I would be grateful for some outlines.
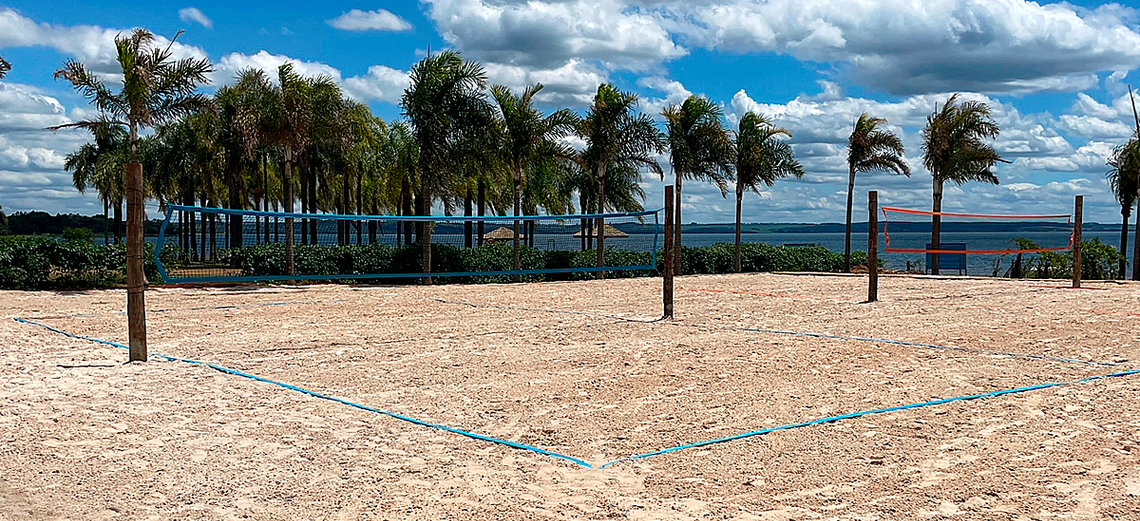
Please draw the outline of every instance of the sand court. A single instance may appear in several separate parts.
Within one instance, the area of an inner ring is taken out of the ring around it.
[[[660,278],[510,285],[165,288],[148,291],[150,352],[204,361],[410,418],[563,455],[590,465],[426,427],[197,365],[163,360],[124,366],[125,351],[9,320],[4,325],[2,432],[7,436],[1,516],[27,511],[41,518],[317,518],[321,519],[484,518],[915,518],[1000,512],[1005,518],[1098,517],[1140,510],[1140,423],[1136,404],[1140,375],[1099,379],[1076,384],[839,420],[626,461],[629,456],[855,412],[1081,379],[1137,369],[1140,293],[1134,284],[1086,283],[1090,290],[1064,290],[1046,281],[883,277],[879,303],[864,304],[865,278],[767,274],[679,277],[675,321],[659,321]],[[94,291],[63,294],[6,292],[1,311],[77,335],[122,343],[126,336],[121,292]]]

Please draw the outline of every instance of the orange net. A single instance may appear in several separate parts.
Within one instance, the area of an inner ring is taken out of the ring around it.
[[[947,254],[1005,254],[1067,251],[1072,249],[1074,237],[1072,229],[1071,214],[1029,215],[977,214],[946,212],[938,212],[882,206],[881,210],[883,214],[883,230],[885,241],[884,251],[892,253]],[[988,219],[1025,220],[1067,219],[1070,229],[1069,240],[1067,245],[1063,247],[1021,249],[982,250],[957,250],[935,249],[896,248],[890,247],[889,223],[888,212],[895,212],[921,215]]]

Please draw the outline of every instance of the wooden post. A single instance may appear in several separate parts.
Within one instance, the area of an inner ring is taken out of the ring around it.
[[[1082,242],[1083,197],[1084,196],[1078,194],[1075,198],[1075,209],[1074,213],[1075,221],[1073,235],[1073,271],[1072,288],[1081,288]]]
[[[664,201],[665,205],[663,210],[665,219],[664,226],[663,277],[663,318],[673,318],[674,312],[673,296],[674,290],[674,240],[673,233],[674,219],[673,215],[674,187],[667,185],[665,189]]]
[[[128,162],[125,166],[127,175],[127,228],[127,306],[129,341],[129,358],[130,362],[147,360],[145,311],[144,230],[144,214],[145,210],[143,193],[142,164]]]
[[[878,278],[877,268],[878,230],[877,214],[878,210],[877,195],[877,191],[869,191],[868,198],[868,208],[869,212],[868,231],[868,302],[877,302]]]

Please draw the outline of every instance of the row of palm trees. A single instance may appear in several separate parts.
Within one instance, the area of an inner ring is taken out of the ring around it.
[[[735,184],[737,269],[743,193],[804,172],[786,139],[792,135],[761,114],[747,112],[730,131],[719,105],[698,94],[663,110],[664,131],[637,109],[638,97],[608,84],[599,85],[593,103],[580,115],[564,108],[544,115],[533,103],[543,86],[538,83],[517,93],[501,85],[489,86],[483,66],[451,50],[431,55],[414,65],[400,104],[405,119],[389,123],[373,116],[367,107],[347,98],[330,76],[301,76],[288,63],[279,67],[275,78],[255,69],[241,71],[233,85],[221,87],[210,97],[196,91],[212,70],[206,59],[172,60],[168,49],[153,49],[154,35],[142,28],[115,40],[125,75],[122,92],[114,93],[80,63],[70,59],[55,76],[68,80],[99,109],[100,118],[68,125],[89,129],[95,139],[67,157],[66,166],[80,192],[93,187],[120,222],[124,161],[141,161],[145,166],[148,195],[161,203],[292,211],[297,200],[303,213],[380,214],[429,216],[437,203],[448,213],[522,215],[641,211],[644,194],[638,183],[644,170],[664,176],[656,157],[667,149],[675,180],[677,223],[681,223],[683,181],[712,182],[726,195]],[[922,161],[933,180],[932,244],[938,249],[944,183],[998,182],[992,166],[1004,161],[991,144],[1001,131],[984,102],[961,100],[956,93],[929,115],[922,137]],[[844,269],[849,270],[853,191],[856,174],[879,170],[910,176],[901,139],[885,127],[886,120],[863,113],[855,120],[848,142],[848,186]],[[1135,138],[1110,158],[1111,175],[1125,214],[1136,201],[1140,146]],[[424,270],[431,266],[431,226],[421,221],[398,229],[405,243],[421,242]],[[604,221],[583,222],[583,250],[597,246],[599,268],[603,267]],[[204,236],[198,249],[194,233],[208,227],[187,221],[180,235],[184,248],[199,258],[209,254]],[[340,243],[363,242],[364,229],[343,223],[338,230]],[[257,221],[256,240],[277,240],[278,224],[267,219]],[[535,236],[514,222],[515,268],[519,268],[519,246]],[[316,221],[301,221],[301,242],[317,243]],[[241,220],[231,219],[227,235],[232,244],[243,244]],[[482,225],[477,233],[467,224],[467,246],[483,244]],[[295,235],[293,219],[285,219],[285,240],[290,253]],[[156,127],[152,135],[139,137],[139,128]]]

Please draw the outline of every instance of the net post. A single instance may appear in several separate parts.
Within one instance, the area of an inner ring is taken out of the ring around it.
[[[127,194],[127,307],[129,338],[129,360],[146,362],[147,356],[145,313],[144,226],[143,168],[141,163],[133,162],[125,164],[128,185]]]
[[[1075,196],[1074,218],[1073,243],[1073,271],[1072,288],[1081,288],[1082,242],[1083,197],[1082,194]]]
[[[878,210],[877,191],[868,191],[868,209],[869,213],[868,228],[868,295],[867,302],[877,302],[878,278],[877,268],[878,232],[878,227],[877,214]]]
[[[666,184],[664,198],[664,240],[663,263],[663,318],[673,318],[674,310],[673,296],[674,290],[674,239],[673,234],[674,218],[673,214],[674,198],[674,187]]]

